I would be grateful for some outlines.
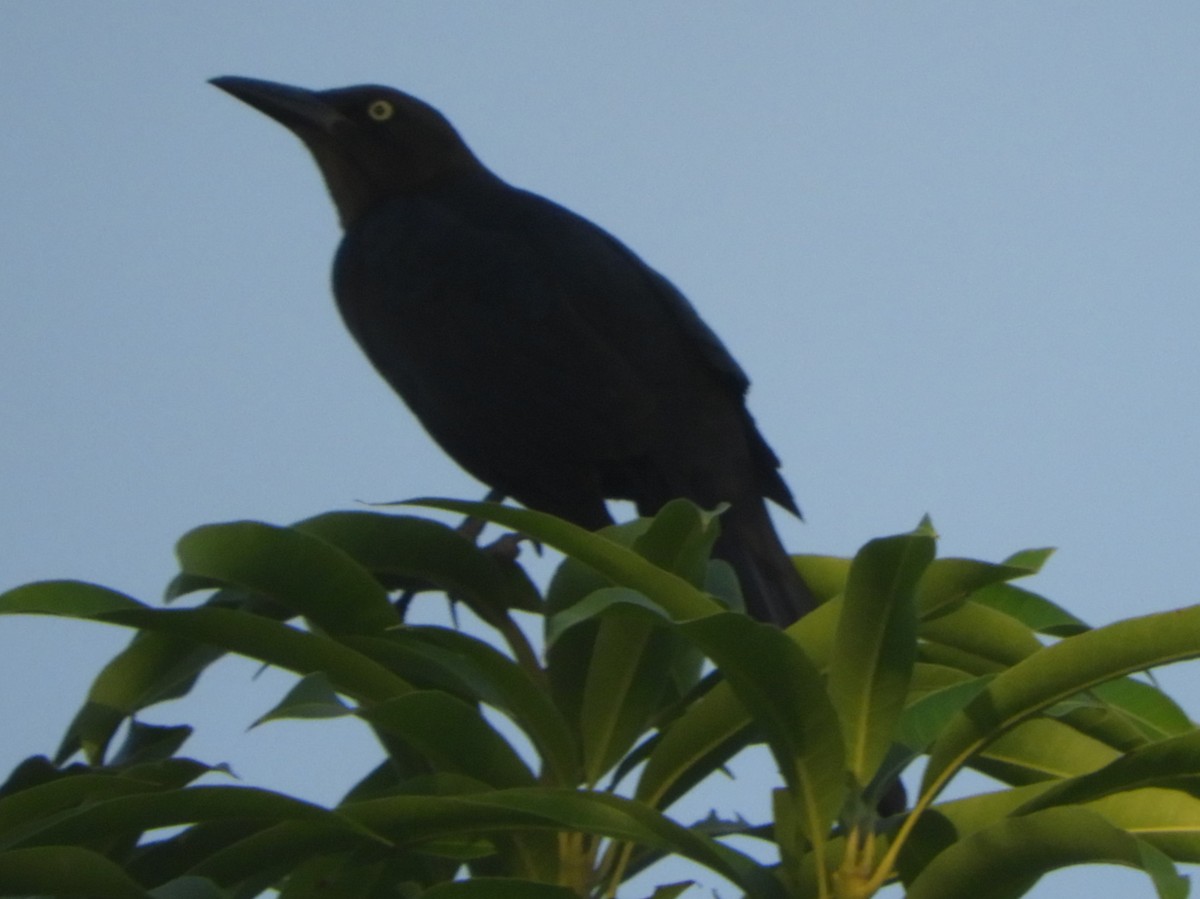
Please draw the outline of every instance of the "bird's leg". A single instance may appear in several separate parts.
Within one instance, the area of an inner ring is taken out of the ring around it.
[[[468,538],[471,542],[476,543],[487,523],[484,519],[474,516],[467,516],[460,524],[457,529],[459,533]],[[502,502],[505,498],[505,494],[497,488],[491,488],[484,498],[482,502]]]
[[[510,532],[502,535],[490,544],[483,547],[486,552],[506,561],[515,561],[519,555],[521,542],[530,539],[518,533]],[[475,516],[467,516],[457,528],[458,532],[476,543],[487,522]],[[484,498],[483,502],[502,502],[507,496],[497,488],[492,488]],[[535,541],[530,541],[539,555],[542,547]]]

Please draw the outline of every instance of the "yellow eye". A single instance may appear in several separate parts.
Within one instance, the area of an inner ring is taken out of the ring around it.
[[[367,110],[368,114],[373,120],[381,122],[390,119],[394,113],[394,107],[392,103],[386,100],[381,99],[373,102],[369,105]]]

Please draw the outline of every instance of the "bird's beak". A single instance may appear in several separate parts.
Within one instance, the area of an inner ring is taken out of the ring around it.
[[[314,91],[274,82],[237,76],[222,76],[211,79],[210,83],[277,121],[300,136],[310,135],[314,132],[330,135],[338,125],[346,122],[346,118]]]

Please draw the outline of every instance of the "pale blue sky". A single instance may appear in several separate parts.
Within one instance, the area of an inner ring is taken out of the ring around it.
[[[327,287],[337,223],[311,160],[285,130],[204,83],[215,74],[248,75],[321,88],[371,81],[398,86],[442,108],[484,161],[509,181],[555,198],[612,230],[686,292],[754,379],[751,404],[809,520],[780,524],[794,549],[849,554],[868,538],[909,528],[927,511],[943,535],[941,552],[995,559],[1027,546],[1061,547],[1044,574],[1029,584],[1093,623],[1197,602],[1200,290],[1200,5],[1073,2],[834,4],[603,3],[102,3],[45,1],[0,4],[0,254],[5,266],[0,341],[0,589],[43,577],[84,577],[153,601],[173,571],[172,542],[194,524],[248,517],[283,523],[357,501],[428,495],[478,496],[482,490],[438,451],[356,351],[337,319]],[[210,761],[229,760],[246,779],[330,801],[376,758],[357,728],[277,724],[244,733],[286,682],[231,664],[206,681],[190,705],[160,718],[205,721],[189,751]],[[10,617],[0,621],[0,769],[54,746],[95,670],[126,640],[118,630]],[[1153,895],[1143,876],[1096,868],[1047,878],[1034,896]],[[1200,715],[1196,665],[1164,671],[1162,681]],[[278,754],[314,738],[303,761]]]

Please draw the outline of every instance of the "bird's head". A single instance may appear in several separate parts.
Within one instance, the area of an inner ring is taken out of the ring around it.
[[[212,79],[211,83],[284,125],[302,140],[320,167],[344,227],[348,227],[376,201],[385,196],[410,193],[460,172],[481,169],[481,165],[450,123],[436,109],[411,96],[391,88],[368,85],[321,91],[315,91],[252,78],[225,76]]]

